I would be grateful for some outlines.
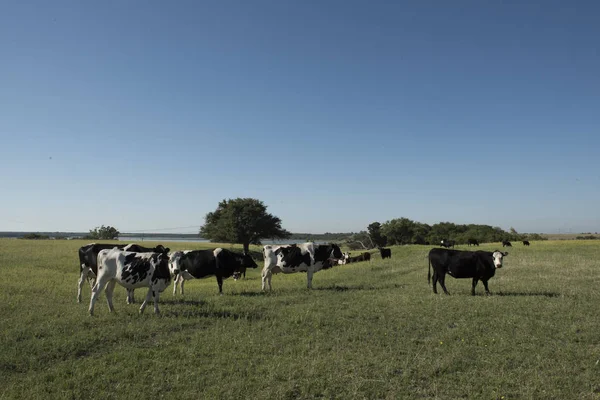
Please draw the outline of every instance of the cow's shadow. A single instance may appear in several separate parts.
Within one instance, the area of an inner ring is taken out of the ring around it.
[[[541,292],[492,292],[492,296],[499,296],[512,297],[510,296],[519,297],[544,297],[553,298],[562,296],[561,294],[556,292],[543,291]],[[482,296],[485,294],[481,294]]]
[[[170,310],[166,310],[163,312],[163,316],[169,318],[199,318],[245,320],[259,320],[263,319],[263,315],[259,313],[242,311],[238,312],[214,309],[205,301],[200,299],[196,300],[184,299],[174,299],[174,300],[164,302],[172,306]]]

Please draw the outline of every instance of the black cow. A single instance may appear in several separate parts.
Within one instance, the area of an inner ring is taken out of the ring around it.
[[[511,242],[507,240],[503,240],[502,242],[502,246],[505,247],[512,247],[512,246]]]
[[[170,267],[173,275],[175,276],[173,294],[175,296],[178,283],[181,283],[181,294],[184,295],[184,284],[185,280],[194,279],[199,279],[215,275],[219,288],[219,293],[222,294],[223,279],[230,277],[242,269],[251,268],[257,268],[257,265],[249,254],[241,254],[230,251],[226,249],[217,248],[212,250],[178,251],[171,254],[170,259]]]
[[[450,248],[450,247],[454,248],[455,244],[455,240],[446,239],[442,239],[440,243],[441,246],[446,248]]]
[[[525,239],[522,243],[524,244],[522,245],[529,246],[530,246],[530,242],[526,240]]]
[[[391,258],[391,249],[387,248],[379,248],[381,257],[383,259],[387,258]]]
[[[163,245],[159,245],[155,247],[151,248],[141,246],[137,244],[130,244],[126,246],[125,246],[124,250],[126,251],[135,252],[150,252],[163,253],[167,253],[171,250],[169,248],[165,248]]]
[[[437,294],[437,284],[438,280],[445,293],[449,295],[445,285],[445,277],[446,273],[455,278],[473,278],[471,294],[475,296],[475,287],[480,279],[483,283],[486,293],[489,295],[488,280],[495,275],[495,270],[502,267],[503,257],[508,255],[508,251],[503,253],[497,250],[493,252],[479,251],[474,252],[434,248],[429,253],[428,283],[431,279],[431,269],[433,266],[433,292]]]
[[[478,240],[473,238],[469,238],[468,241],[468,246],[474,245],[472,246],[479,246],[479,244]]]
[[[98,253],[102,250],[107,249],[111,249],[115,247],[122,249],[126,246],[125,245],[109,244],[101,244],[91,243],[80,248],[78,252],[80,264],[80,276],[78,284],[77,302],[81,302],[83,282],[87,279],[91,288],[95,283],[98,272],[97,261]]]

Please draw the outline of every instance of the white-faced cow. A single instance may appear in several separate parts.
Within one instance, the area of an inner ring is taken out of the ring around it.
[[[387,258],[391,258],[391,249],[389,248],[379,248],[381,257],[383,259]]]
[[[271,280],[273,273],[283,272],[284,273],[307,272],[307,287],[312,289],[312,282],[313,274],[323,269],[327,269],[331,267],[330,259],[338,259],[342,258],[342,253],[338,246],[334,244],[322,245],[315,245],[312,241],[297,245],[292,245],[276,246],[268,245],[264,246],[263,251],[265,263],[262,272],[262,290],[266,290],[266,284],[272,291]]]
[[[129,290],[144,287],[149,288],[145,299],[140,308],[142,314],[149,300],[154,299],[154,313],[159,314],[158,302],[160,293],[167,288],[171,280],[171,274],[169,270],[169,258],[167,254],[146,252],[140,253],[123,251],[117,248],[107,250],[101,250],[98,255],[98,278],[93,288],[88,312],[93,316],[94,306],[101,292],[105,289],[109,310],[113,311],[112,297],[114,288],[117,283]]]
[[[502,268],[503,257],[507,256],[508,252],[501,252],[497,250],[493,252],[479,251],[474,252],[434,248],[429,253],[429,261],[428,282],[431,282],[431,269],[433,266],[433,292],[437,294],[437,284],[438,280],[445,293],[449,295],[445,285],[445,277],[446,273],[455,278],[472,278],[472,287],[471,294],[475,296],[475,287],[480,279],[483,283],[486,293],[489,294],[488,284],[488,280],[494,276],[496,268]]]
[[[219,293],[222,294],[223,279],[227,278],[248,268],[257,268],[257,264],[249,254],[240,254],[226,249],[218,248],[213,250],[177,251],[172,253],[170,257],[170,268],[174,277],[174,284],[173,295],[175,295],[177,290],[177,285],[181,283],[181,294],[184,295],[184,284],[185,280],[194,279],[199,279],[215,275],[219,288]]]
[[[454,248],[456,242],[454,241],[456,240],[446,239],[442,239],[440,242],[440,244],[442,247],[449,248],[451,247]]]

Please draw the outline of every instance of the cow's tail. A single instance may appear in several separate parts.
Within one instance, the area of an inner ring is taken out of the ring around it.
[[[430,284],[431,280],[431,260],[429,256],[428,258],[428,284]]]

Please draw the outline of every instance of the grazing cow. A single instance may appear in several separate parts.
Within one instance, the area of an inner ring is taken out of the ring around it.
[[[450,247],[454,248],[455,244],[455,240],[446,239],[442,239],[440,243],[441,246],[446,248],[450,248]]]
[[[526,240],[525,239],[522,243],[524,244],[522,245],[529,246],[530,246],[530,242]]]
[[[472,246],[479,246],[479,244],[478,240],[473,238],[469,238],[468,241],[468,246],[474,245]]]
[[[178,251],[172,253],[170,257],[170,267],[174,276],[174,283],[173,296],[177,291],[177,287],[180,282],[181,286],[181,294],[184,295],[184,280],[199,279],[215,275],[219,288],[219,293],[222,294],[223,279],[227,278],[247,268],[257,268],[257,264],[249,254],[241,254],[220,248],[212,250]]]
[[[512,246],[511,242],[507,240],[503,240],[502,242],[502,246],[505,247],[512,247]]]
[[[283,272],[284,273],[307,272],[307,287],[312,289],[312,282],[313,274],[322,269],[327,269],[333,265],[328,260],[331,258],[342,259],[342,253],[338,246],[334,244],[322,245],[316,245],[311,242],[295,245],[276,246],[268,245],[264,246],[263,251],[265,263],[262,272],[262,290],[266,290],[266,284],[272,291],[271,280],[273,273]]]
[[[347,259],[346,263],[353,263],[366,261],[370,261],[371,257],[371,254],[367,252],[365,252],[356,257],[348,257]],[[351,254],[349,253],[348,253],[348,256]]]
[[[140,253],[124,251],[117,248],[100,250],[98,257],[98,277],[92,291],[89,309],[89,314],[93,315],[95,303],[102,291],[106,287],[106,294],[109,310],[113,311],[112,297],[114,288],[117,283],[129,290],[142,287],[148,287],[148,292],[145,299],[140,308],[142,314],[149,300],[154,299],[154,311],[157,315],[160,311],[158,307],[159,295],[170,284],[171,278],[169,267],[169,258],[167,254],[146,252]]]
[[[475,287],[480,279],[483,283],[486,293],[489,295],[488,280],[495,275],[495,270],[502,267],[503,257],[508,255],[508,251],[503,253],[497,250],[493,252],[479,251],[474,252],[434,248],[429,253],[429,259],[428,282],[430,282],[431,276],[431,269],[433,266],[433,292],[437,294],[437,284],[438,280],[445,293],[449,295],[445,285],[445,277],[446,273],[455,278],[472,278],[472,287],[471,294],[475,296]]]
[[[81,303],[82,293],[82,287],[85,279],[87,279],[90,284],[90,288],[93,288],[97,275],[97,259],[99,251],[106,249],[111,249],[115,247],[122,249],[126,246],[124,245],[108,244],[102,244],[90,243],[80,248],[78,252],[80,264],[80,276],[78,284],[77,302]]]
[[[379,248],[381,256],[382,259],[389,258],[391,258],[391,249],[387,248]]]

